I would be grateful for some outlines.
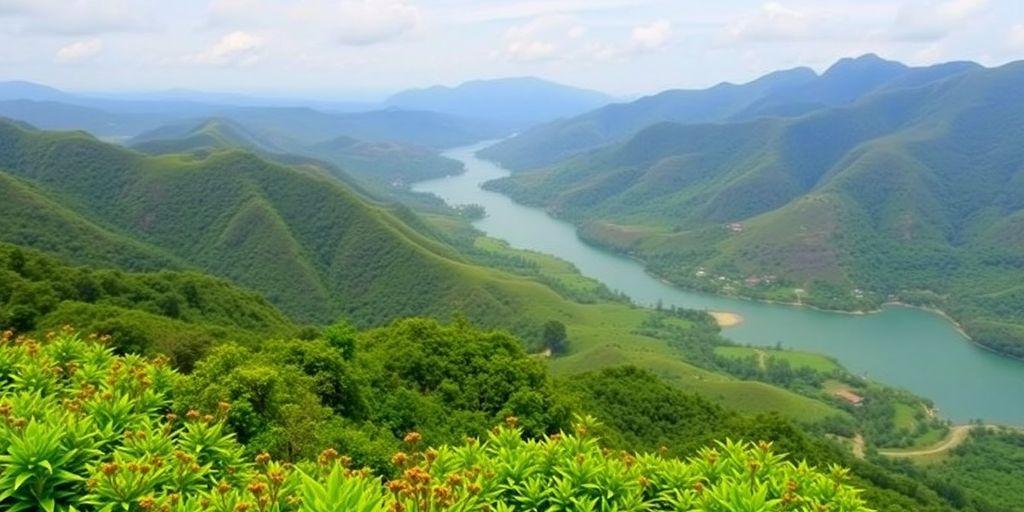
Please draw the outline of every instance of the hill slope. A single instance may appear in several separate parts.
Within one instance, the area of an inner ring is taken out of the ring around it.
[[[537,127],[482,151],[481,155],[514,170],[520,170],[548,165],[616,141],[621,141],[654,124],[664,122],[691,124],[748,120],[766,116],[794,117],[820,108],[845,105],[876,92],[921,85],[979,68],[975,63],[953,63],[923,68],[911,68],[870,54],[855,59],[843,59],[819,76],[806,67],[776,72],[742,85],[723,83],[705,90],[672,90],[624,104],[610,105],[576,117]]]
[[[891,298],[940,307],[955,315],[978,341],[1008,353],[1024,356],[1024,283],[1019,276],[1024,254],[1024,198],[1023,105],[1008,100],[1024,85],[1024,62],[993,69],[974,71],[922,86],[879,92],[848,107],[818,111],[794,119],[768,118],[741,123],[708,125],[663,124],[650,127],[628,141],[546,170],[520,174],[491,186],[523,200],[543,205],[585,226],[583,234],[591,240],[633,252],[648,260],[656,271],[694,287],[718,289],[712,282],[694,276],[700,267],[709,275],[726,274],[741,281],[740,294],[794,301],[793,288],[804,289],[814,304],[845,309],[871,308]]]
[[[303,158],[319,160],[332,165],[324,166],[324,171],[348,182],[348,173],[377,188],[390,187],[397,183],[411,182],[460,173],[463,167],[458,162],[441,156],[428,148],[393,142],[369,142],[343,136],[308,145],[303,144],[289,137],[286,133],[263,129],[257,133],[234,121],[224,118],[212,118],[204,120],[173,123],[141,134],[128,141],[128,145],[134,149],[152,154],[205,152],[234,148],[247,150],[265,158],[291,164],[303,162]]]
[[[264,294],[299,320],[328,322],[343,314],[370,324],[413,314],[444,314],[462,307],[469,313],[496,318],[515,309],[507,299],[499,300],[504,288],[517,285],[511,276],[493,275],[464,263],[455,251],[397,218],[405,213],[370,204],[333,179],[306,174],[240,151],[221,151],[202,156],[171,155],[151,157],[108,145],[82,134],[33,132],[6,122],[0,128],[0,176],[41,197],[35,209],[10,209],[10,225],[35,227],[40,237],[21,235],[17,242],[53,250],[45,234],[68,225],[85,226],[79,231],[60,231],[64,256],[94,263],[105,255],[75,251],[74,247],[93,247],[96,234],[139,248],[139,266],[153,258],[185,263],[227,278]],[[64,219],[40,225],[37,217]]]
[[[166,271],[147,273],[131,273],[118,270],[69,266],[35,251],[0,242],[0,325],[25,335],[57,330],[68,324],[102,335],[110,335],[117,350],[169,355],[176,366],[187,369],[211,345],[228,341],[251,343],[269,336],[292,336],[298,329],[291,321],[257,294],[236,287],[225,281],[194,272]]]

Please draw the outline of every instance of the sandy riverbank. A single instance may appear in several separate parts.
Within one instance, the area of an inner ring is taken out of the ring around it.
[[[742,316],[735,313],[727,312],[709,311],[708,313],[714,318],[719,327],[724,328],[732,327],[741,324],[744,320]]]

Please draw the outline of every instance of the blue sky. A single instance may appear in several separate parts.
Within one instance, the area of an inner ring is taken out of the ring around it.
[[[992,66],[1024,57],[1024,0],[835,0],[829,1],[657,0],[0,0],[0,79],[30,79],[73,90],[147,90],[183,87],[203,90],[366,98],[409,87],[458,83],[469,79],[532,75],[621,95],[643,94],[671,88],[704,87],[722,81],[745,81],[772,70],[804,65],[821,70],[839,58],[872,52],[915,65],[968,58]]]

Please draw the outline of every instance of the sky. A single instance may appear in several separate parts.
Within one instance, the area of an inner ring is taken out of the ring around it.
[[[722,81],[743,82],[777,69],[807,66],[822,71],[839,58],[870,53],[916,65],[956,60],[973,60],[989,66],[1024,58],[1024,0],[462,0],[0,0],[0,80],[31,80],[74,91],[136,91],[181,88],[255,94],[304,95],[328,99],[373,99],[401,89],[439,84],[454,85],[468,80],[530,75],[622,96],[635,96],[672,88],[703,88]]]

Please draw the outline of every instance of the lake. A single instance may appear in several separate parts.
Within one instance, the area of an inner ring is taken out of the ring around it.
[[[481,183],[509,175],[507,170],[474,156],[486,143],[447,151],[444,155],[463,162],[467,171],[461,175],[419,182],[412,189],[437,195],[451,205],[478,204],[486,208],[487,216],[473,224],[487,235],[507,241],[514,247],[548,253],[574,263],[584,275],[605,283],[610,289],[625,293],[639,304],[652,305],[660,301],[665,305],[738,313],[744,320],[742,324],[724,330],[724,334],[738,343],[771,346],[780,343],[785,347],[831,355],[852,372],[933,399],[944,417],[959,423],[978,418],[988,422],[1024,425],[1024,363],[994,354],[970,343],[950,321],[935,313],[908,307],[891,306],[870,315],[855,315],[820,311],[808,308],[755,302],[684,290],[665,283],[645,272],[642,263],[580,242],[573,225],[551,217],[541,209],[520,205],[503,195],[481,189]]]

